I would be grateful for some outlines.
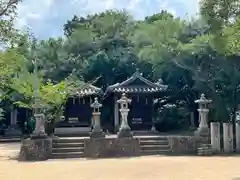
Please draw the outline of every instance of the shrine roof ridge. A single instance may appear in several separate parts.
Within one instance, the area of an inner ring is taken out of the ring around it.
[[[106,93],[109,92],[119,92],[124,93],[122,92],[131,93],[135,92],[144,93],[158,92],[165,91],[169,87],[166,85],[160,84],[163,82],[154,83],[143,77],[141,73],[140,73],[138,69],[131,77],[124,81],[120,83],[117,83],[112,85],[107,88]],[[144,83],[146,84],[146,86],[140,85],[135,85],[130,83],[132,83],[138,79]]]
[[[99,95],[103,94],[103,93],[102,89],[95,86],[91,84],[89,84],[85,83],[87,84],[82,85],[84,86],[78,87],[71,93],[70,93],[69,97],[73,97],[78,96],[82,97],[87,96],[95,95]]]

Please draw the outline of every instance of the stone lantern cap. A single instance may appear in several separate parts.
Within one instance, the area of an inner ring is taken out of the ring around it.
[[[121,109],[127,109],[128,108],[128,104],[131,103],[132,100],[127,98],[125,93],[123,93],[121,99],[120,99],[116,102],[119,103],[121,105]]]
[[[212,102],[212,100],[208,99],[206,99],[205,94],[201,94],[201,95],[200,99],[196,100],[195,103],[202,104],[208,104]]]
[[[100,112],[100,110],[99,110],[102,106],[103,105],[98,102],[98,98],[96,97],[95,96],[94,101],[91,105],[91,108],[95,109],[94,110],[94,112]]]

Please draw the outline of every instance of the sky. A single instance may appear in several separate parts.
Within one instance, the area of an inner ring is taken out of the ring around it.
[[[50,37],[57,37],[63,35],[63,25],[75,15],[84,16],[88,14],[92,14],[104,11],[108,9],[117,9],[121,10],[124,9],[132,14],[134,18],[138,19],[142,19],[146,16],[166,10],[178,17],[186,18],[188,16],[193,16],[197,14],[199,9],[198,2],[200,0],[25,0],[18,6],[18,18],[16,22],[16,26],[21,29],[29,28],[36,37],[40,39],[46,39]]]

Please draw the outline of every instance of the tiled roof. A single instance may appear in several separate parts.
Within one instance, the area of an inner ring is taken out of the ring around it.
[[[90,84],[84,84],[86,85],[81,86],[83,87],[77,88],[71,93],[70,92],[70,96],[82,96],[80,97],[94,95],[98,95],[102,93],[102,90],[101,89],[94,86]]]
[[[163,89],[158,87],[153,88],[137,87],[117,87],[113,89],[112,92],[119,92],[123,93],[123,92],[127,93],[136,92],[140,92],[144,93],[151,92],[158,92],[163,91]]]
[[[159,81],[158,83],[153,83],[142,76],[140,72],[137,70],[130,78],[125,81],[121,83],[118,83],[108,87],[106,93],[111,92],[119,92],[124,93],[122,92],[129,93],[150,93],[166,91],[167,87],[168,87],[167,85],[163,85],[162,82]],[[138,79],[144,83],[141,85],[134,85],[134,83],[133,82]]]

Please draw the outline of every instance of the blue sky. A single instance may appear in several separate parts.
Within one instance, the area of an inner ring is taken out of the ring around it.
[[[198,0],[24,0],[24,2],[19,5],[18,12],[19,17],[15,25],[19,28],[30,28],[37,38],[44,39],[51,37],[61,36],[63,33],[63,24],[65,24],[67,20],[70,20],[74,15],[85,16],[86,14],[90,14],[103,11],[107,9],[125,9],[131,13],[136,19],[141,19],[145,16],[160,12],[162,10],[167,10],[177,16],[185,18],[187,15],[190,16],[196,15],[198,11]]]

